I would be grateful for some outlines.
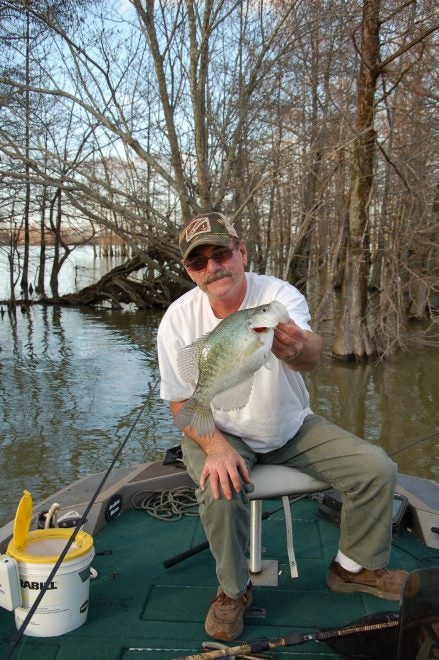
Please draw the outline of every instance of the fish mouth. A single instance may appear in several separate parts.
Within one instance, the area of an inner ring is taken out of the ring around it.
[[[260,334],[265,332],[269,329],[267,326],[264,326],[260,327],[252,327],[251,330],[256,334]]]

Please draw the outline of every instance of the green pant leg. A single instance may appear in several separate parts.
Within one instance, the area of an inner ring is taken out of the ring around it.
[[[218,580],[224,591],[231,599],[245,594],[248,580],[248,562],[245,554],[248,541],[249,521],[248,498],[243,488],[238,494],[234,490],[232,500],[226,500],[223,496],[216,500],[212,497],[209,480],[208,479],[204,491],[196,488],[196,495],[199,506],[200,517],[209,543],[210,549],[216,561],[216,569]],[[197,484],[207,456],[200,446],[187,436],[183,436],[182,443],[183,459],[189,475]],[[246,461],[249,470],[255,461],[254,452],[240,439],[230,435],[226,435],[229,442],[236,448]]]
[[[319,416],[311,415],[306,418],[302,427],[293,439],[280,449],[257,457],[264,463],[290,464],[327,481],[335,488],[340,491],[343,503],[340,530],[340,549],[345,555],[364,567],[371,569],[381,568],[387,565],[389,559],[391,544],[391,529],[393,496],[396,484],[397,466],[382,449],[356,436]]]

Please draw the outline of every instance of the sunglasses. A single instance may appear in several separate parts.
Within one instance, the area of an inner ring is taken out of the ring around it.
[[[225,263],[230,260],[233,256],[233,252],[237,249],[238,246],[234,246],[233,248],[226,247],[216,250],[209,256],[201,255],[185,261],[184,264],[190,270],[198,272],[206,269],[209,260],[212,259],[217,263],[221,265]]]

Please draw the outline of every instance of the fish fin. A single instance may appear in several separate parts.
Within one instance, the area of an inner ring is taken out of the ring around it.
[[[273,369],[276,364],[277,358],[275,358],[274,354],[270,351],[266,361],[262,366],[268,369],[269,371]]]
[[[175,424],[182,430],[187,427],[189,427],[194,430],[200,435],[210,437],[214,435],[215,429],[215,425],[211,409],[209,408],[201,407],[197,400],[193,397],[184,404],[176,415],[174,419]]]
[[[251,377],[241,382],[236,384],[217,394],[212,398],[212,402],[213,407],[219,410],[227,411],[242,408],[247,404],[250,397],[254,379],[252,374]]]
[[[179,350],[177,357],[177,366],[180,376],[187,382],[195,385],[198,380],[198,363],[205,341],[205,337],[201,337],[191,344]]]

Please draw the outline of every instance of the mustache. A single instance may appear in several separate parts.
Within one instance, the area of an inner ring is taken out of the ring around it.
[[[211,283],[226,277],[232,277],[233,279],[233,273],[230,271],[223,269],[221,269],[209,275],[208,275],[204,281],[204,285],[207,285]]]

